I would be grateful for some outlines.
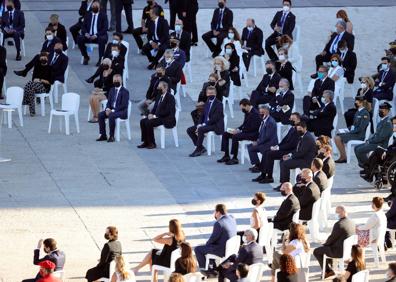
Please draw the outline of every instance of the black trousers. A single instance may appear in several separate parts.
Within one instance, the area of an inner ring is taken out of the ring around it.
[[[310,111],[319,109],[319,107],[317,103],[313,103],[312,101],[312,97],[308,95],[307,95],[303,97],[303,113],[307,116],[311,115],[310,114]],[[320,97],[316,97],[318,98],[319,101],[320,99]]]
[[[3,42],[0,43],[3,45],[4,45],[4,40],[8,38],[13,38],[14,40],[16,49],[18,53],[21,51],[21,39],[25,38],[24,37],[24,34],[19,32],[15,32],[11,34],[4,32],[3,33],[4,37],[3,38]]]
[[[272,46],[277,45],[277,38],[281,36],[278,32],[274,32],[266,39],[265,44],[265,49],[269,58],[274,61],[278,61],[278,57]]]
[[[324,255],[328,256],[333,257],[335,256],[333,251],[331,247],[327,246],[322,246],[317,248],[315,248],[313,253],[315,257],[318,261],[322,269],[325,267],[325,271],[327,272],[332,271],[332,259],[327,259],[324,267],[323,264],[323,259]]]
[[[83,57],[85,58],[89,57],[88,56],[86,45],[88,43],[96,43],[98,44],[99,54],[99,60],[103,57],[105,49],[105,46],[107,42],[107,36],[99,36],[94,40],[89,39],[84,36],[86,35],[79,35],[77,40],[79,48]]]
[[[198,34],[197,27],[196,16],[198,12],[198,7],[195,9],[191,10],[187,10],[186,15],[186,16],[183,21],[185,30],[191,33],[192,37],[191,42],[193,43],[198,42]]]
[[[316,65],[316,71],[318,70],[321,65],[323,65],[324,62],[329,62],[331,57],[331,54],[327,53],[323,56],[321,54],[317,55],[315,59]]]
[[[150,43],[148,43],[143,46],[142,51],[147,57],[149,61],[149,62],[157,64],[163,55],[165,51],[168,47],[166,44],[162,45],[159,46],[158,51],[155,57],[151,55],[151,50],[153,50],[153,49]]]
[[[281,110],[279,111],[275,111],[271,112],[271,116],[275,119],[276,122],[280,122],[284,125],[286,125],[290,123],[289,119],[291,114],[291,111],[290,111],[286,114]]]
[[[176,16],[180,19],[183,20],[182,12],[176,3],[172,3],[177,1],[173,1],[173,2],[169,4],[170,13],[170,17],[169,26],[171,30],[175,30],[175,26]]]
[[[133,36],[139,49],[142,49],[143,47],[143,41],[141,36],[144,34],[146,34],[146,32],[143,32],[142,26],[138,28],[134,29],[132,33]]]
[[[212,31],[211,31],[204,33],[202,36],[202,38],[207,45],[210,50],[213,54],[217,56],[221,51],[221,46],[223,42],[223,41],[228,35],[228,31],[220,31],[220,33],[216,36],[214,36]],[[216,46],[213,42],[212,42],[211,38],[217,38]]]
[[[80,34],[81,29],[81,25],[82,25],[80,21],[78,22],[70,27],[69,29],[71,34],[72,34],[73,42],[74,40],[75,44],[77,44],[78,38],[78,37]]]
[[[141,141],[148,145],[155,144],[154,128],[163,125],[163,120],[160,118],[156,118],[152,119],[144,118],[146,119],[141,119],[140,123],[141,133]]]
[[[271,177],[273,176],[274,162],[276,160],[281,160],[283,156],[287,154],[287,153],[288,152],[276,150],[278,151],[273,151],[269,150],[266,155],[265,153],[265,159],[264,157],[262,158],[260,168],[261,166],[262,172],[263,174],[267,174],[270,178]]]
[[[231,148],[231,154],[235,157],[233,158],[237,158],[238,154],[239,146],[239,141],[246,140],[254,141],[257,140],[257,134],[255,134],[243,133],[243,132],[235,134],[231,134],[227,132],[224,132],[222,136],[221,150],[226,154],[224,155],[229,155],[229,144],[230,138],[232,143]]]
[[[275,97],[276,96],[268,93],[264,93],[264,94],[258,91],[254,90],[253,89],[250,99],[251,104],[256,108],[261,104],[265,104],[269,103],[273,101]]]
[[[307,164],[302,161],[303,160],[297,159],[290,159],[285,161],[281,160],[280,163],[280,183],[289,182],[290,182],[290,170],[293,169],[300,168],[300,169],[304,168],[308,168],[310,164]]]
[[[247,52],[242,54],[242,58],[246,69],[248,72],[250,64],[251,60],[254,55],[260,56],[264,55],[259,52],[260,51],[251,50]]]
[[[0,97],[1,97],[6,93],[2,93],[4,81],[4,79],[6,75],[6,70],[5,70],[1,68],[0,69]]]
[[[105,120],[108,119],[109,123],[109,133],[110,137],[114,137],[115,127],[115,122],[117,118],[126,118],[126,117],[121,115],[121,113],[117,112],[111,112],[107,118],[105,111],[103,111],[98,114],[99,128],[99,130],[101,135],[106,136],[106,125]]]
[[[214,131],[215,127],[213,126],[207,126],[209,125],[199,127],[198,130],[197,130],[197,126],[193,125],[195,126],[190,127],[187,129],[187,133],[193,142],[193,143],[198,149],[202,149],[203,145],[203,140],[204,142],[205,135],[207,132]]]
[[[118,32],[122,32],[121,28],[122,24],[121,25],[122,19],[122,11],[124,8],[125,12],[126,20],[128,25],[128,29],[133,29],[133,23],[132,8],[132,4],[131,0],[120,0],[116,1],[116,31]]]

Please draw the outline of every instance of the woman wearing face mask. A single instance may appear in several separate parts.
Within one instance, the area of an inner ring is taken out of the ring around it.
[[[98,115],[101,110],[101,105],[100,107],[102,101],[108,99],[108,92],[113,86],[113,78],[114,72],[113,72],[111,60],[106,57],[102,62],[100,68],[101,72],[98,79],[94,83],[95,88],[89,98],[89,102],[92,112],[92,119],[88,122],[93,123],[98,123]]]
[[[293,40],[290,36],[286,35],[282,35],[279,40],[277,44],[281,47],[280,48],[278,51],[278,53],[280,49],[286,50],[288,55],[288,60],[292,65],[296,65],[298,62],[300,58],[298,47],[296,44],[293,44]]]
[[[341,83],[341,80],[344,76],[344,68],[343,70],[341,59],[339,55],[337,54],[333,54],[330,59],[330,63],[331,65],[328,71],[328,77],[332,79],[332,80],[336,82],[336,88],[337,86],[337,81],[340,81]]]
[[[337,10],[336,17],[337,19],[341,19],[346,22],[346,32],[350,33],[351,35],[353,32],[353,25],[348,16],[346,11],[342,9],[338,11]]]
[[[29,105],[29,111],[32,118],[35,114],[35,94],[42,93],[50,93],[51,86],[54,82],[53,78],[53,74],[48,62],[48,53],[42,52],[39,57],[39,60],[36,61],[33,70],[32,81],[30,81],[25,85],[24,90],[23,105]]]
[[[230,77],[234,85],[240,87],[241,85],[241,81],[239,69],[240,62],[240,58],[237,53],[235,47],[234,43],[229,43],[225,45],[225,47],[224,58],[228,61],[230,65],[229,70],[230,68]]]
[[[239,34],[237,30],[233,27],[231,27],[228,31],[228,35],[223,41],[221,48],[222,51],[221,51],[220,55],[225,55],[225,49],[226,45],[230,43],[234,44],[235,47],[234,48],[236,51],[239,57],[241,57],[243,53],[243,50],[241,44],[241,39]]]
[[[221,102],[223,99],[223,97],[227,97],[229,96],[230,84],[230,74],[229,70],[230,64],[224,57],[218,56],[213,59],[213,73],[215,73],[218,75],[219,79],[217,82],[217,96],[216,96]]]
[[[276,69],[279,74],[282,78],[286,78],[289,82],[290,86],[289,87],[290,90],[294,90],[292,77],[293,73],[293,68],[292,64],[288,61],[288,54],[287,49],[280,48],[278,51],[278,60],[276,63]]]
[[[353,245],[351,251],[351,256],[352,260],[348,263],[347,267],[343,274],[334,279],[333,282],[351,282],[352,280],[353,275],[360,271],[365,270],[366,268],[364,260],[363,252],[363,248],[358,245]]]
[[[396,263],[389,263],[387,271],[385,275],[386,279],[387,279],[386,282],[396,282]]]

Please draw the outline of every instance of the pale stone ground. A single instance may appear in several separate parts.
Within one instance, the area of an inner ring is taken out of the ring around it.
[[[95,264],[104,241],[104,228],[109,225],[117,225],[120,231],[120,238],[127,261],[133,266],[141,260],[146,252],[154,246],[149,238],[166,231],[168,222],[172,217],[182,220],[188,239],[194,246],[205,241],[211,232],[213,206],[219,202],[226,203],[242,229],[249,224],[250,204],[251,195],[258,190],[266,191],[268,197],[267,206],[271,216],[275,213],[282,199],[269,185],[261,186],[249,182],[253,175],[247,173],[247,166],[223,167],[214,162],[221,154],[191,160],[187,156],[193,148],[184,131],[191,123],[189,113],[194,106],[190,98],[182,98],[183,109],[179,126],[180,149],[173,148],[171,136],[167,135],[167,150],[141,151],[134,148],[139,142],[138,116],[135,110],[132,119],[132,144],[124,139],[118,144],[98,144],[94,142],[98,128],[86,123],[88,86],[82,81],[92,73],[94,68],[78,65],[79,55],[78,50],[70,50],[71,66],[69,90],[81,94],[80,125],[82,133],[66,136],[57,132],[56,121],[51,135],[47,135],[48,117],[25,117],[25,127],[19,127],[16,118],[12,130],[3,127],[3,142],[0,148],[1,155],[13,158],[11,163],[1,164],[0,175],[0,244],[2,251],[0,262],[0,278],[7,282],[14,282],[33,276],[38,268],[32,265],[32,251],[39,238],[54,237],[67,255],[66,281],[82,281],[86,270]],[[396,37],[393,31],[383,30],[383,26],[394,27],[395,7],[381,8],[354,8],[347,9],[355,26],[356,50],[359,60],[357,76],[373,72],[388,42]],[[349,165],[338,166],[334,187],[333,206],[344,203],[357,223],[364,222],[371,212],[369,200],[375,195],[387,195],[386,191],[377,192],[359,178],[355,160]],[[314,69],[313,57],[322,49],[334,19],[336,8],[305,8],[294,10],[302,30],[300,47],[304,60],[304,86],[308,81],[307,77]],[[149,72],[143,69],[147,61],[135,52],[133,43],[130,58],[130,79],[128,85],[134,101],[143,98]],[[27,13],[26,15],[28,24],[26,40],[27,54],[24,63],[38,50],[42,40],[42,29],[49,13]],[[194,48],[193,70],[194,82],[187,87],[188,94],[195,99],[203,81],[207,76],[211,61],[205,57],[205,47]],[[267,36],[274,9],[244,9],[234,10],[236,27],[241,28],[246,17],[254,17]],[[14,61],[15,51],[8,46],[9,73],[7,77],[8,86],[15,85],[21,86],[26,82],[10,72],[22,66]],[[383,281],[385,264],[377,271],[372,264],[371,252],[368,252],[371,281]],[[200,32],[206,31],[211,13],[208,9],[199,13]],[[313,258],[310,281],[319,281],[319,267]],[[74,23],[75,13],[61,14],[67,26]],[[256,86],[260,79],[249,76],[250,89],[242,89],[245,94]],[[235,119],[229,121],[231,127],[239,124],[242,116],[238,113]],[[148,280],[148,273],[146,268],[137,280]],[[388,262],[395,259],[395,252],[391,251],[387,253]],[[134,13],[136,23],[141,11]],[[268,281],[269,270],[263,280]],[[34,3],[29,3],[29,8],[34,8]]]

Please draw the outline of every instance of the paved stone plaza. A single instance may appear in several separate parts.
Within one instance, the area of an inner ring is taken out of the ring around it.
[[[202,43],[193,49],[193,82],[185,86],[189,96],[182,99],[182,111],[178,128],[180,147],[175,149],[171,135],[167,134],[166,150],[139,150],[135,147],[140,143],[139,116],[134,103],[132,118],[132,142],[127,141],[123,131],[121,143],[95,143],[99,127],[86,122],[88,107],[87,98],[92,87],[84,82],[95,70],[96,54],[88,67],[79,65],[80,51],[69,49],[70,69],[68,89],[81,95],[80,117],[80,134],[76,134],[73,122],[71,126],[72,133],[69,137],[59,132],[55,121],[52,134],[48,135],[48,104],[46,116],[24,117],[24,127],[20,127],[16,114],[12,130],[3,126],[0,156],[12,158],[12,162],[0,164],[0,248],[0,282],[15,282],[34,276],[38,268],[32,265],[33,250],[40,238],[54,237],[67,256],[65,281],[83,281],[86,270],[96,264],[104,240],[103,236],[106,225],[115,225],[119,228],[123,251],[131,267],[136,265],[153,246],[151,238],[167,230],[168,220],[178,218],[183,224],[188,239],[194,246],[205,241],[210,234],[213,222],[212,209],[217,202],[225,203],[238,220],[239,230],[248,226],[251,209],[250,199],[255,191],[264,191],[268,196],[266,207],[272,216],[283,199],[268,185],[260,185],[250,182],[254,175],[247,172],[248,165],[225,166],[215,163],[220,156],[218,139],[216,139],[217,149],[215,155],[192,159],[187,156],[194,149],[184,130],[191,124],[190,113],[202,84],[209,74],[210,60],[205,56],[206,50]],[[395,6],[385,7],[360,7],[346,8],[354,24],[358,59],[357,76],[373,73],[389,41],[395,39],[394,24]],[[12,71],[21,68],[41,47],[44,28],[51,10],[57,10],[67,28],[75,22],[79,1],[33,1],[23,1],[27,24],[25,41],[27,53],[22,62],[15,62],[15,47],[7,47],[9,67],[6,86],[23,86],[27,80],[14,75]],[[359,178],[355,158],[350,165],[338,165],[332,196],[333,207],[338,204],[345,204],[356,223],[363,223],[371,213],[370,201],[373,196],[387,195],[387,190],[377,191]],[[303,79],[306,88],[309,74],[314,71],[314,56],[321,51],[335,19],[336,7],[316,8],[294,8],[302,32],[300,49],[304,58]],[[126,36],[131,45],[129,61],[130,79],[127,84],[133,102],[144,98],[150,72],[146,70],[146,58],[137,54],[133,38]],[[247,17],[254,17],[267,38],[270,32],[269,23],[277,9],[264,7],[259,9],[234,9],[234,24],[240,31]],[[386,264],[375,270],[371,251],[367,251],[371,281],[384,281]],[[202,8],[198,16],[200,34],[207,30],[212,11]],[[312,258],[310,281],[320,281],[318,263]],[[242,94],[248,93],[257,86],[260,79],[249,76],[249,87],[243,87]],[[240,125],[242,117],[235,104],[236,117],[228,122],[230,127]],[[136,277],[140,281],[149,281],[148,267]],[[396,260],[396,251],[387,251],[387,261]],[[314,6],[317,1],[301,1],[300,6]],[[134,12],[135,23],[139,22],[141,11]],[[353,104],[350,97],[345,100],[346,109]],[[377,1],[378,5],[391,4],[395,1]],[[365,0],[360,5],[372,5],[377,2]],[[357,1],[341,1],[355,7]],[[339,127],[344,127],[344,122],[339,113]],[[270,271],[266,269],[264,280],[268,281]],[[352,96],[351,88],[347,87],[347,98]],[[296,107],[301,108],[300,98]],[[301,90],[295,92],[301,98]],[[244,3],[248,6],[249,1],[239,1]]]

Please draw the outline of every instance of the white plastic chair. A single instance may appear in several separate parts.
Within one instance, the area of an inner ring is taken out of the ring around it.
[[[53,87],[54,101],[57,105],[58,101],[58,95],[59,91],[58,90],[59,86],[62,86],[63,88],[63,93],[67,93],[67,84],[69,72],[69,66],[68,66],[65,71],[64,78],[64,83],[63,83],[59,81],[55,81]]]
[[[54,277],[58,278],[62,281],[64,281],[64,270],[57,270],[59,271],[54,271],[53,274]]]
[[[69,38],[67,35],[66,40],[66,44],[69,50],[71,46],[69,46],[69,41],[70,43]],[[67,55],[68,54],[68,50],[63,51],[64,54]]]
[[[331,192],[333,184],[334,179],[334,175],[328,179],[327,184],[327,188],[323,191],[321,195],[320,214],[320,219],[319,221],[320,225],[320,229],[327,228],[328,226],[328,215],[330,214],[331,210]]]
[[[301,27],[298,25],[296,25],[293,31],[293,44],[296,44],[299,48],[300,43],[301,33]]]
[[[333,128],[331,132],[331,134],[332,138],[330,140],[334,154],[339,152],[338,151],[338,150],[333,139],[337,131],[338,119],[338,112],[334,118],[333,123]]]
[[[183,92],[182,87],[180,81],[177,85],[176,90],[177,88],[177,91],[175,95],[173,88],[172,90],[171,88],[171,94],[175,96],[174,97],[176,102],[176,107],[181,111],[182,107],[181,109],[181,99],[180,97],[182,90]]]
[[[188,73],[188,79],[191,84],[193,81],[192,73],[191,60],[191,54],[190,56],[190,61],[185,63],[185,65],[183,69],[184,74],[185,73]]]
[[[40,99],[40,104],[41,116],[45,116],[45,98],[48,98],[49,100],[51,110],[53,110],[53,97],[52,93],[53,89],[53,86],[51,86],[51,88],[49,92],[47,93],[39,93],[35,94],[35,97]],[[26,110],[27,112],[28,105],[25,105],[24,113],[26,114]],[[36,99],[33,100],[36,102]],[[37,103],[36,106],[37,108]]]
[[[304,222],[307,222],[307,225],[309,229],[311,240],[311,241],[315,242],[319,240],[319,222],[320,216],[319,218],[320,211],[321,201],[319,198],[313,205],[312,211],[312,215],[311,220]]]
[[[175,144],[175,147],[179,147],[179,145],[177,129],[178,120],[179,120],[180,109],[176,108],[175,116],[176,120],[176,123],[175,127],[171,128],[172,132]],[[166,129],[163,124],[157,127],[160,131],[160,139],[161,149],[165,149],[165,133]]]
[[[322,280],[324,280],[326,267],[326,259],[337,259],[339,263],[338,264],[339,269],[340,271],[344,271],[344,262],[350,259],[351,255],[351,249],[354,244],[357,244],[357,235],[352,235],[344,240],[343,245],[343,256],[340,258],[332,258],[324,254],[323,259]]]
[[[114,272],[115,272],[115,268],[116,264],[114,260],[110,262],[109,269],[109,273],[110,277],[108,278],[103,277],[97,280],[98,281],[105,282],[109,282],[111,281],[111,277]]]
[[[126,41],[124,40],[120,43],[123,44],[126,48],[126,52],[124,60],[123,80],[123,84],[126,88],[126,83],[129,78],[129,67],[128,62],[129,48],[129,43]]]
[[[259,240],[258,242],[260,246],[265,247],[266,253],[266,255],[268,263],[272,263],[273,256],[271,244],[271,241],[274,228],[272,222],[266,222],[268,223],[262,225],[259,232]]]
[[[250,161],[248,152],[247,147],[250,144],[252,144],[252,141],[246,140],[242,140],[244,141],[239,141],[240,153],[241,153],[240,162],[242,164],[246,163],[245,162],[245,158],[249,159]]]
[[[337,104],[337,99],[339,100],[341,108],[341,112],[344,113],[344,94],[346,79],[347,78],[343,77],[337,80],[335,84],[334,103],[336,106]]]
[[[106,99],[104,100],[103,100],[99,103],[101,103],[101,109],[103,112],[106,108],[108,100]],[[90,103],[88,106],[88,116],[87,120],[90,121],[92,114],[92,110],[90,106]]]
[[[255,55],[252,57],[253,65],[253,73],[254,77],[257,77],[257,59],[259,59],[261,63],[263,72],[264,72],[265,68],[265,66],[264,55],[258,56],[259,55]]]
[[[210,156],[213,150],[214,153],[215,151],[215,142],[214,138],[216,134],[215,135],[214,131],[209,131],[211,132],[208,132],[206,137],[207,145],[207,152],[208,156]],[[226,114],[224,114],[224,127],[226,130],[227,126],[227,121],[228,119]],[[220,136],[220,141],[222,137],[223,136]]]
[[[230,92],[228,97],[223,97],[223,109],[224,113],[226,109],[226,104],[228,104],[228,106],[231,118],[234,118],[233,103],[234,103],[233,98],[233,91],[231,91],[231,87],[233,87],[233,83],[231,81],[230,88]]]
[[[125,119],[117,118],[115,122],[115,140],[118,142],[120,142],[120,133],[121,123],[123,123],[125,124],[128,140],[131,140],[131,133],[130,124],[130,120],[132,105],[131,101],[128,101],[128,110],[127,119]]]
[[[22,103],[23,99],[24,91],[21,87],[11,87],[7,89],[6,94],[6,104],[0,104],[0,109],[13,109],[18,110],[19,119],[20,123],[20,126],[23,126],[23,120]],[[8,127],[8,128],[12,128],[12,111],[8,111],[6,112],[4,111],[3,115],[7,115]],[[4,124],[6,122],[5,118],[4,120]]]
[[[249,87],[248,76],[248,74],[244,63],[242,59],[242,57],[239,64],[239,73],[241,81],[243,80],[245,84],[246,87]],[[243,88],[241,87],[243,86],[239,87],[239,89]]]
[[[205,256],[206,260],[205,265],[205,269],[208,270],[210,258],[216,261],[216,265],[220,265],[223,261],[230,257],[231,255],[238,254],[239,249],[240,245],[240,236],[236,235],[228,239],[226,243],[225,251],[225,255],[224,257],[220,257],[213,254],[206,254]]]
[[[278,236],[279,234],[283,234],[287,229],[283,231],[282,231],[278,229],[274,228],[272,233],[271,246],[271,250],[275,248],[277,244]],[[292,222],[297,223],[299,223],[300,209],[299,209],[293,214],[292,218]]]
[[[66,135],[70,135],[70,127],[69,122],[71,114],[72,115],[74,115],[77,133],[80,133],[79,126],[78,114],[80,102],[80,95],[79,95],[75,93],[66,93],[62,95],[62,101],[61,110],[53,109],[50,113],[50,118],[48,131],[49,135],[51,133],[52,121],[53,116],[63,116],[65,120],[65,129]],[[60,119],[60,131],[62,131],[62,119]]]
[[[356,273],[352,276],[352,282],[369,282],[369,270],[365,269],[367,270],[363,270]]]
[[[308,282],[309,280],[309,271],[311,254],[310,252],[304,253],[306,252],[302,252],[302,253],[294,257],[298,271],[298,281],[303,281]]]
[[[168,278],[175,269],[175,263],[178,258],[180,258],[181,254],[180,248],[176,248],[171,254],[170,267],[166,267],[158,265],[152,265],[151,276],[151,281],[153,282],[154,274],[155,271],[162,271],[164,276],[164,281],[168,281]]]
[[[257,263],[249,265],[249,270],[248,275],[247,277],[250,282],[260,282],[262,277],[262,275],[265,269],[265,265],[262,263]]]
[[[296,62],[293,64],[294,70],[292,74],[292,82],[293,80],[294,89],[296,89],[296,88],[300,89],[301,95],[302,98],[305,94],[304,91],[302,79],[302,75],[303,59],[302,55],[299,54],[298,53]],[[294,94],[296,92],[295,90]]]
[[[184,277],[184,281],[187,282],[202,282],[203,275],[199,272],[195,272],[193,273],[189,273],[183,276]]]
[[[351,157],[352,147],[355,146],[359,145],[364,143],[369,139],[371,131],[370,128],[370,124],[368,124],[366,128],[365,138],[362,142],[362,140],[351,140],[347,142],[346,147],[347,159],[347,163],[349,164],[351,160]]]

